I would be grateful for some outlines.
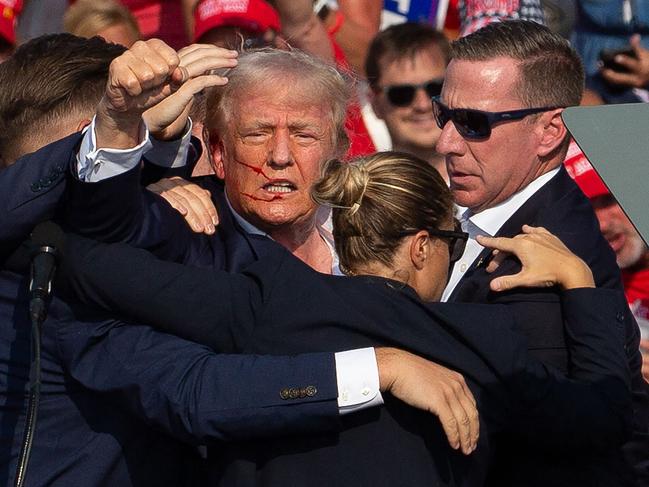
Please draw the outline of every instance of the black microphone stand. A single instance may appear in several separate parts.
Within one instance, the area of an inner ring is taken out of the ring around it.
[[[34,284],[34,266],[32,262],[32,277],[30,285],[30,295],[29,312],[31,323],[31,354],[30,377],[30,390],[22,445],[16,469],[15,487],[22,487],[25,479],[35,433],[40,401],[41,381],[41,335],[42,325],[46,318],[51,290],[51,282],[54,272],[57,253],[55,248],[47,246],[42,246],[34,254],[44,254],[49,258],[53,259],[52,274],[48,279],[46,289]]]

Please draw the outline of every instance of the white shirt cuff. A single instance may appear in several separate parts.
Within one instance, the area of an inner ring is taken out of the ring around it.
[[[380,393],[378,367],[374,347],[335,353],[337,382],[338,388],[338,404],[340,414],[345,414],[376,406],[383,405],[383,399]]]
[[[77,172],[79,180],[90,183],[101,181],[126,172],[139,164],[143,153],[150,148],[149,134],[146,124],[142,121],[139,137],[141,142],[133,148],[125,149],[97,148],[95,129],[95,117],[85,132],[77,157]]]
[[[186,165],[192,134],[192,122],[189,118],[183,136],[179,139],[168,141],[163,141],[159,140],[154,137],[150,137],[152,145],[148,151],[145,151],[147,160],[152,163],[160,167],[173,168],[182,167]]]

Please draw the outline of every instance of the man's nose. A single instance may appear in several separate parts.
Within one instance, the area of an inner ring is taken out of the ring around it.
[[[444,126],[436,145],[435,149],[437,153],[442,155],[457,154],[461,154],[464,152],[466,144],[464,138],[459,133],[451,120],[449,120]]]
[[[289,134],[280,132],[275,135],[270,156],[270,164],[276,166],[286,166],[292,164],[293,160],[290,142],[290,138]]]
[[[420,112],[428,112],[432,111],[432,105],[431,100],[427,93],[423,87],[420,87],[416,90],[414,99],[412,103],[413,108]]]

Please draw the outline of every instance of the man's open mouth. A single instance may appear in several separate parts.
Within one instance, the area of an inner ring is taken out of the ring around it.
[[[263,188],[266,191],[272,193],[289,193],[294,191],[297,189],[295,185],[289,182],[271,182],[264,185]]]

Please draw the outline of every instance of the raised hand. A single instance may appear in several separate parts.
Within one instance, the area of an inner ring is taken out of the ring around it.
[[[221,86],[227,83],[227,77],[216,74],[215,70],[234,68],[237,64],[238,52],[206,44],[193,44],[182,49],[177,53],[180,60],[179,67],[183,74],[183,83],[175,92],[145,112],[143,116],[152,135],[159,140],[170,140],[180,136],[186,125],[189,112],[195,95],[205,89],[214,86]]]
[[[207,55],[205,59],[199,59],[206,46],[191,46],[179,55],[162,41],[155,39],[144,41],[138,41],[131,48],[111,63],[108,80],[105,93],[97,109],[96,127],[97,147],[128,148],[138,145],[141,120],[144,112],[179,91],[180,95],[172,102],[168,102],[151,120],[156,124],[154,128],[164,136],[164,132],[188,107],[193,94],[208,86],[215,86],[227,82],[226,78],[213,74],[204,74],[213,69],[236,66],[236,52],[221,50],[218,61],[211,55]],[[185,84],[189,85],[182,89]]]
[[[175,209],[182,214],[186,221],[194,232],[199,233],[213,234],[219,221],[217,211],[212,201],[210,192],[193,183],[191,183],[179,177],[166,178],[147,186],[148,190],[159,195],[163,198]]]
[[[649,83],[649,50],[645,49],[641,44],[639,35],[633,35],[630,40],[630,44],[634,51],[634,56],[628,56],[620,54],[615,57],[615,62],[620,65],[626,68],[628,72],[623,72],[605,68],[601,69],[602,77],[609,82],[618,85],[623,85],[638,88],[646,88]]]
[[[518,287],[549,287],[557,285],[564,289],[569,289],[583,287],[595,287],[592,273],[589,267],[578,257],[569,250],[558,238],[542,227],[532,227],[525,224],[522,229],[523,233],[513,238],[477,236],[477,241],[485,247],[492,248],[497,254],[496,259],[487,267],[487,271],[492,272],[505,253],[514,254],[522,264],[521,272],[513,275],[501,276],[493,279],[490,284],[490,288],[495,291],[503,291]]]
[[[475,400],[462,375],[456,372],[405,351],[391,348],[377,348],[376,353],[381,391],[390,393],[410,406],[427,411],[438,417],[451,447],[460,450],[467,455],[475,450],[479,436],[479,417]]]

